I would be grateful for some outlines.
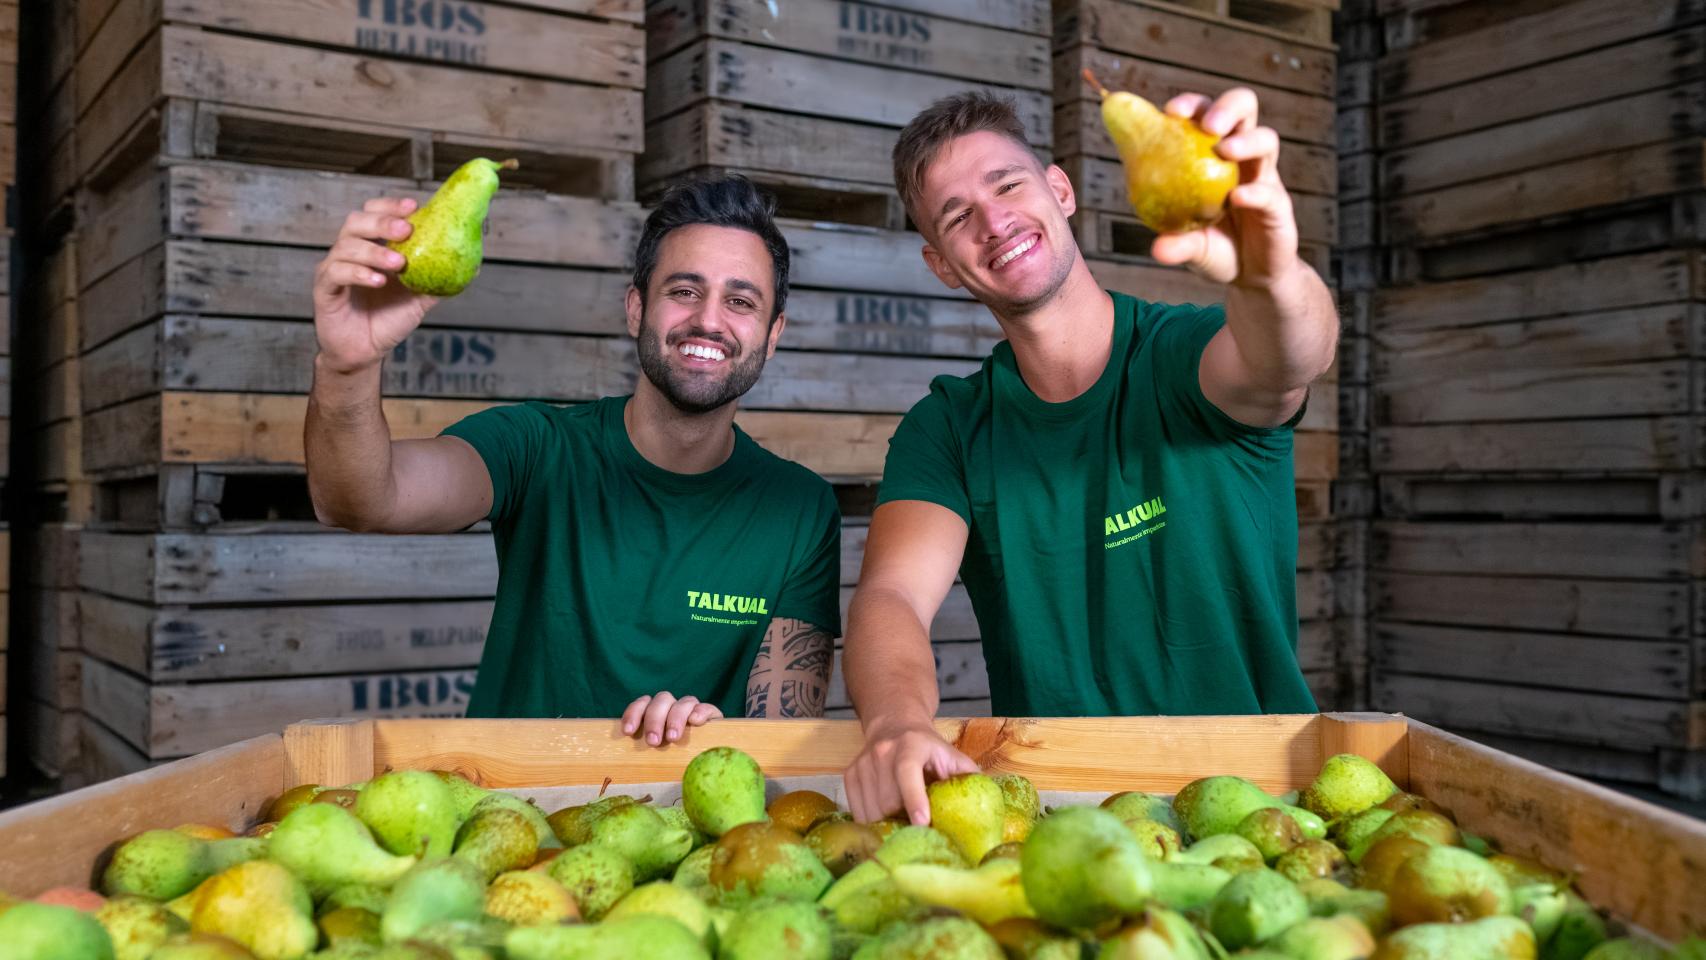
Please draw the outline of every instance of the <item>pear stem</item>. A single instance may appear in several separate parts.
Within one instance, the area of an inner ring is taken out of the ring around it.
[[[510,158],[503,161],[498,165],[499,169],[506,170],[514,170],[519,169],[519,161],[515,158]]]
[[[1096,78],[1089,67],[1083,68],[1082,75],[1091,87],[1097,91],[1100,97],[1104,99],[1109,95],[1109,92]]]

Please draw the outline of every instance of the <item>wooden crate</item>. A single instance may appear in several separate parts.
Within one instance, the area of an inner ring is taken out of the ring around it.
[[[936,98],[974,87],[1013,98],[1032,142],[1045,156],[1053,139],[1049,99],[1048,4],[1039,0],[910,0],[883,6],[825,0],[802,0],[782,14],[761,5],[717,5],[711,0],[663,0],[647,5],[649,73],[646,103],[646,147],[639,173],[641,197],[653,197],[679,178],[718,172],[741,172],[775,192],[782,215],[899,229],[907,222],[892,181],[890,154],[900,127]]]
[[[1426,795],[1452,812],[1461,825],[1513,852],[1571,871],[1589,901],[1662,938],[1681,939],[1706,921],[1695,893],[1706,874],[1706,831],[1698,822],[1403,718],[1360,713],[1302,717],[1116,718],[1070,720],[942,719],[939,731],[989,771],[1023,773],[1041,789],[1173,791],[1208,773],[1243,775],[1275,794],[1307,786],[1326,757],[1348,750],[1378,762],[1402,788]],[[863,744],[858,726],[848,721],[721,721],[691,731],[681,743],[661,749],[637,746],[605,721],[382,720],[301,724],[101,786],[0,814],[0,873],[25,885],[10,892],[27,896],[56,885],[84,884],[99,852],[118,838],[187,821],[204,821],[242,830],[255,821],[274,796],[295,783],[352,783],[385,769],[454,769],[491,788],[606,782],[611,775],[638,782],[678,778],[691,757],[710,745],[745,749],[772,776],[835,773],[845,768]],[[86,826],[68,836],[61,826],[70,819]]]
[[[76,155],[82,176],[96,184],[113,181],[157,156],[203,156],[357,171],[391,172],[420,179],[439,179],[467,158],[494,151],[512,152],[524,161],[514,180],[564,192],[567,184],[590,184],[590,196],[632,200],[632,155],[640,151],[644,42],[639,1],[564,4],[554,9],[443,5],[326,5],[315,0],[238,0],[213,7],[185,0],[160,0],[143,4],[120,3],[78,25],[83,38],[75,66]]]

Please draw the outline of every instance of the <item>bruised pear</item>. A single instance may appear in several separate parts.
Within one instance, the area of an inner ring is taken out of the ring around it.
[[[785,793],[769,805],[767,813],[771,820],[803,836],[823,819],[837,812],[838,808],[833,800],[820,792],[811,790],[799,790]]]
[[[716,843],[708,878],[722,906],[739,907],[759,898],[770,897],[784,899],[815,900],[833,882],[830,873],[797,833],[767,821],[742,823],[725,832]]]
[[[882,841],[871,826],[847,820],[827,820],[817,824],[805,836],[805,842],[829,870],[833,877],[839,878],[855,866],[873,856],[882,845]]]
[[[484,912],[488,916],[520,926],[566,922],[580,918],[578,906],[566,888],[549,874],[528,870],[503,873],[493,879],[485,890]]]
[[[1511,913],[1512,905],[1510,887],[1498,870],[1481,857],[1460,848],[1440,846],[1431,848],[1405,860],[1386,889],[1391,901],[1392,918],[1398,926],[1435,922],[1456,922]]]

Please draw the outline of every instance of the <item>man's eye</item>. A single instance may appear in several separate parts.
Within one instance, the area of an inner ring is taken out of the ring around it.
[[[956,216],[950,221],[949,226],[957,226],[968,218],[970,212],[962,212]]]
[[[670,296],[682,299],[690,299],[697,296],[696,291],[685,288],[679,288],[670,292]]]
[[[1000,193],[1006,193],[1020,185],[1020,181],[1012,181],[1002,186]]]
[[[740,298],[731,298],[729,302],[731,305],[744,310],[749,310],[754,307],[750,301]]]

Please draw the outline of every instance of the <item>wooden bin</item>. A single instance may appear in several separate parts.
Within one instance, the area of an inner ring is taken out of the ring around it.
[[[1706,927],[1699,891],[1706,882],[1706,825],[1405,719],[1373,714],[1268,717],[938,720],[938,730],[989,771],[1022,773],[1043,789],[1094,790],[1136,789],[1171,793],[1200,775],[1239,774],[1276,793],[1306,787],[1327,756],[1355,752],[1379,763],[1401,787],[1427,796],[1451,811],[1462,825],[1510,852],[1544,861],[1575,876],[1586,898],[1626,921],[1673,941]],[[690,731],[681,743],[662,749],[640,747],[605,721],[491,721],[397,720],[302,723],[164,767],[0,814],[0,870],[13,894],[27,896],[56,885],[87,884],[100,854],[115,841],[146,829],[203,821],[241,830],[254,823],[272,798],[297,783],[339,784],[362,780],[386,769],[452,769],[491,788],[601,783],[612,777],[639,782],[678,778],[697,751],[722,744],[746,750],[772,776],[835,773],[845,768],[863,743],[857,724],[844,721],[721,721]]]
[[[855,0],[794,0],[780,10],[760,4],[722,4],[712,0],[660,0],[647,5],[649,75],[646,102],[646,148],[639,175],[642,198],[653,196],[681,177],[722,171],[743,173],[776,192],[783,215],[898,229],[907,221],[894,189],[890,154],[900,127],[936,98],[973,88],[1013,98],[1033,146],[1046,155],[1051,143],[1047,0],[900,0],[877,7]]]

